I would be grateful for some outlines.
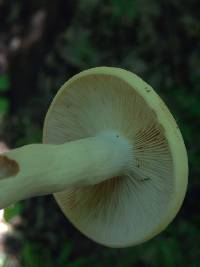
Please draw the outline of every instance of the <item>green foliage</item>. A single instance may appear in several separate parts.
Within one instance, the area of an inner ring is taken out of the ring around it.
[[[63,244],[57,257],[54,256],[54,252],[49,250],[49,248],[43,244],[34,242],[30,243],[27,242],[23,243],[22,254],[23,263],[21,267],[49,267],[54,266],[61,267],[65,266],[76,267],[88,267],[92,266],[99,267],[108,267],[112,266],[119,267],[129,267],[136,266],[151,267],[164,266],[162,267],[189,266],[200,267],[199,258],[199,249],[200,237],[198,233],[198,227],[194,226],[191,222],[182,221],[168,228],[165,233],[144,244],[132,248],[118,249],[101,248],[96,254],[89,252],[75,259],[73,255],[78,251],[73,241],[68,242]]]
[[[0,93],[2,93],[7,92],[10,88],[10,77],[8,75],[4,74],[5,75],[0,75]],[[0,115],[1,117],[7,114],[9,110],[10,104],[8,98],[1,96],[0,97]]]
[[[56,258],[51,254],[47,246],[43,246],[39,243],[30,243],[26,242],[23,244],[22,251],[22,255],[21,253],[22,259],[22,267],[60,267],[64,266],[73,267],[80,267],[84,265],[85,259],[80,258],[76,259],[71,259],[70,260],[73,247],[72,243],[65,244],[61,249],[59,254]]]
[[[112,18],[117,24],[119,21],[119,20],[123,19],[127,21],[129,23],[135,19],[136,17],[137,19],[138,11],[138,4],[136,0],[110,0],[112,11]]]
[[[0,78],[0,92],[2,92],[6,91],[10,89],[10,81],[9,76],[4,74],[5,75],[1,75]]]
[[[3,115],[7,114],[9,110],[9,100],[8,99],[4,97],[0,97],[0,114]]]
[[[4,210],[4,217],[5,221],[9,223],[10,221],[11,223],[12,219],[19,215],[21,215],[23,209],[23,205],[21,203],[17,203],[15,204],[14,204],[8,207]]]

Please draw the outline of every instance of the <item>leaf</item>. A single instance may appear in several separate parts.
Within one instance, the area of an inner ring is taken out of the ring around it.
[[[22,249],[22,257],[23,267],[53,267],[52,260],[53,262],[52,257],[48,248],[44,247],[40,244],[39,243],[35,243],[25,242]]]
[[[1,114],[5,115],[9,110],[9,105],[10,107],[9,102],[6,98],[1,97],[0,100],[0,114],[3,115]]]
[[[8,75],[1,75],[0,78],[0,92],[4,92],[9,90],[10,88],[10,79]]]
[[[24,266],[29,267],[33,267],[37,266],[37,260],[35,256],[34,249],[28,242],[24,244],[22,251],[22,257],[24,264]]]
[[[16,203],[16,204],[6,208],[4,211],[4,218],[6,222],[10,222],[14,217],[21,214],[23,209],[23,208],[22,204],[18,203]]]
[[[78,259],[77,259],[73,261],[68,263],[67,266],[68,267],[83,267],[85,262],[87,263],[85,259],[84,258],[80,258]],[[87,264],[86,266],[88,266]]]
[[[58,258],[58,264],[62,264],[66,263],[69,259],[69,257],[73,249],[73,244],[71,243],[66,244],[68,245],[63,246],[63,247]]]
[[[111,0],[111,2],[113,9],[113,15],[112,13],[113,19],[114,19],[118,20],[122,18],[122,17],[126,18],[128,22],[130,22],[134,20],[137,17],[138,13],[137,4],[135,0],[125,0],[127,1],[121,0]]]

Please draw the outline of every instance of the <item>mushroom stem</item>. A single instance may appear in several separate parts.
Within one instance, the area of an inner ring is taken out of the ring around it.
[[[24,146],[10,151],[0,155],[0,208],[4,208],[17,201],[30,197],[54,193],[65,190],[69,186],[80,186],[96,184],[104,180],[124,173],[128,170],[132,155],[131,152],[131,146],[127,140],[116,133],[110,132],[106,132],[95,137],[91,137],[65,143],[60,145],[44,144],[33,144]]]

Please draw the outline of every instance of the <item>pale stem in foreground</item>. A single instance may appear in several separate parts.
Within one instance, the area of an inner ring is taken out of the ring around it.
[[[127,140],[116,133],[107,132],[96,136],[69,142],[60,145],[40,144],[27,145],[10,151],[0,155],[0,208],[4,208],[15,202],[29,197],[54,193],[65,190],[69,186],[89,185],[98,183],[106,179],[108,179],[126,172],[131,161],[131,147]]]

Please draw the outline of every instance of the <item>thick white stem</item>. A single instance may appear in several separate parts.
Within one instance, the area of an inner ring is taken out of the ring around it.
[[[4,208],[10,204],[29,197],[64,191],[67,187],[72,185],[76,186],[94,184],[121,174],[127,171],[132,157],[130,143],[116,133],[104,133],[97,136],[78,140],[59,145],[36,144],[25,146],[0,155],[0,208]]]

